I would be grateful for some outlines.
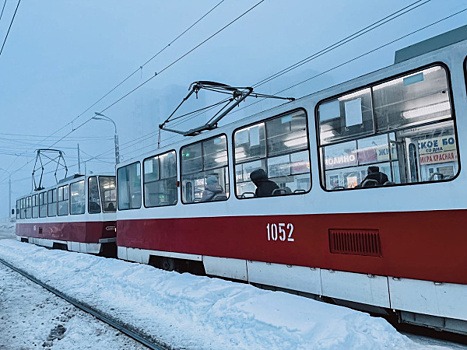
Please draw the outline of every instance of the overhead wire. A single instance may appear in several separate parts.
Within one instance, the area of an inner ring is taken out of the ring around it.
[[[418,0],[380,19],[342,39],[295,63],[252,85],[254,89],[269,82],[303,65],[344,45],[378,28],[383,25],[392,21],[399,17],[416,9],[430,2],[432,0]],[[183,123],[185,123],[204,113],[205,111],[198,113],[195,110],[194,112],[182,115],[172,119],[174,121],[180,119],[177,123],[170,124],[174,127]],[[247,107],[242,107],[231,114],[233,114]],[[265,98],[261,98],[258,103]]]
[[[67,127],[71,125],[72,127],[72,132],[78,128],[73,128],[73,123],[81,117],[118,88],[122,85],[153,60],[172,45],[190,30],[200,22],[222,4],[226,0],[222,0],[219,2],[209,10],[202,16],[194,22],[180,34],[173,39],[165,46],[126,77],[119,83],[90,106],[69,122],[54,132],[47,136],[37,144],[38,146],[49,139],[49,138],[63,130]],[[24,167],[22,167],[16,170],[20,170]],[[58,141],[60,141],[64,138],[62,138]],[[69,134],[65,135],[68,136]]]
[[[266,0],[261,0],[230,22],[191,49],[175,60],[166,66],[160,71],[145,81],[117,100],[100,111],[101,114],[146,84],[154,78],[170,68],[178,62],[187,56],[213,38],[237,21],[243,17]],[[91,117],[66,134],[57,141],[53,143],[50,147],[52,147],[64,139],[72,133],[85,125],[93,119]],[[18,171],[22,169],[30,163],[29,162],[15,171]]]
[[[4,11],[7,1],[8,0],[4,0],[4,2],[0,15],[0,22],[3,16]]]
[[[130,91],[100,111],[101,113],[104,112],[118,103],[145,85],[157,76],[158,76],[162,73],[170,68],[184,58],[200,47],[223,31],[227,28],[250,12],[266,0],[261,0],[253,6],[230,22],[204,40],[200,43],[166,66],[158,72],[154,72],[156,73]]]
[[[402,8],[381,19],[380,19],[365,27],[344,38],[309,56],[260,81],[253,85],[253,87],[258,87],[267,83],[319,57],[344,45],[378,28],[383,25],[392,21],[399,17],[412,11],[430,2],[432,0],[418,0]]]
[[[332,71],[342,67],[361,58],[399,41],[417,33],[433,26],[449,19],[462,13],[467,11],[467,7],[454,13],[420,28],[413,31],[400,37],[377,47],[342,63],[331,68],[299,82],[274,93],[276,94],[280,94],[307,82],[311,80],[319,77]],[[260,99],[236,110],[232,114],[248,108],[259,103],[265,99]]]
[[[1,48],[0,49],[0,57],[3,52],[6,42],[10,32],[12,26],[16,16],[19,6],[21,2],[21,0],[18,0],[18,2],[11,20],[4,40]],[[6,3],[5,1],[5,3],[4,6]],[[3,9],[2,12],[3,14]]]

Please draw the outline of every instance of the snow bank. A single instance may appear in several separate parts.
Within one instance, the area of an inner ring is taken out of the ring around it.
[[[159,338],[176,348],[191,349],[281,349],[425,349],[399,333],[383,319],[371,317],[367,314],[285,293],[261,290],[251,286],[218,279],[158,270],[149,266],[82,254],[46,249],[13,240],[0,240],[0,257],[25,270],[63,292],[82,300]]]

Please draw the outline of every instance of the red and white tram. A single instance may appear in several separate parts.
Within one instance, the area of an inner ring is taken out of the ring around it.
[[[218,128],[121,164],[117,169],[118,210],[117,215],[117,236],[118,257],[127,260],[158,265],[167,269],[204,271],[208,274],[320,296],[381,312],[396,312],[401,321],[467,334],[467,172],[462,171],[461,164],[467,164],[467,26],[456,31],[399,51],[394,65],[280,106],[224,127]],[[257,197],[250,175],[255,169],[263,169],[278,188],[269,197]],[[376,166],[389,177],[384,184],[362,183],[369,166]],[[203,199],[209,180],[218,182],[223,191],[209,200]]]
[[[115,249],[116,234],[115,230],[116,210],[116,199],[115,176],[101,175],[86,176],[82,175],[76,175],[59,181],[58,185],[35,192],[16,201],[16,234],[18,240],[48,247],[94,254],[111,254]]]

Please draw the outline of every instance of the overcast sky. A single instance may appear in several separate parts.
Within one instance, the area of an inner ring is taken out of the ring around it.
[[[464,0],[404,1],[346,0],[311,1],[307,0],[235,0],[173,1],[151,0],[120,1],[110,0],[22,0],[0,58],[0,166],[12,175],[12,200],[31,191],[36,148],[52,148],[64,151],[69,174],[78,172],[78,143],[81,151],[81,172],[113,171],[114,155],[113,141],[114,127],[109,121],[89,120],[97,110],[114,119],[118,130],[122,160],[127,160],[156,147],[158,127],[186,94],[192,81],[210,80],[238,86],[250,86],[391,14],[414,3],[419,7],[324,55],[258,88],[256,92],[275,93],[382,45],[463,10],[467,6]],[[392,64],[395,50],[444,32],[467,24],[467,12],[463,12],[329,73],[286,91],[283,95],[299,97]],[[8,173],[0,169],[0,217],[6,216],[8,205]],[[18,1],[8,0],[0,24],[0,39],[2,44]],[[117,103],[120,98],[156,74],[156,77]],[[190,53],[189,52],[235,19],[238,19]],[[53,178],[49,175],[44,178],[44,186],[54,185]],[[135,71],[128,80],[96,104],[104,96]],[[177,40],[173,40],[205,15],[202,20]],[[262,104],[243,111],[242,117],[257,110]],[[161,138],[167,143],[173,141],[172,135],[164,133]],[[54,171],[56,166],[49,164],[45,171]],[[152,61],[145,62],[162,50]]]

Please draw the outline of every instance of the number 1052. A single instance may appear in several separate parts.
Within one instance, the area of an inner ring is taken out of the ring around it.
[[[293,224],[291,223],[268,223],[266,227],[267,231],[267,237],[268,241],[284,241],[293,242],[294,240],[293,234],[294,228]]]

